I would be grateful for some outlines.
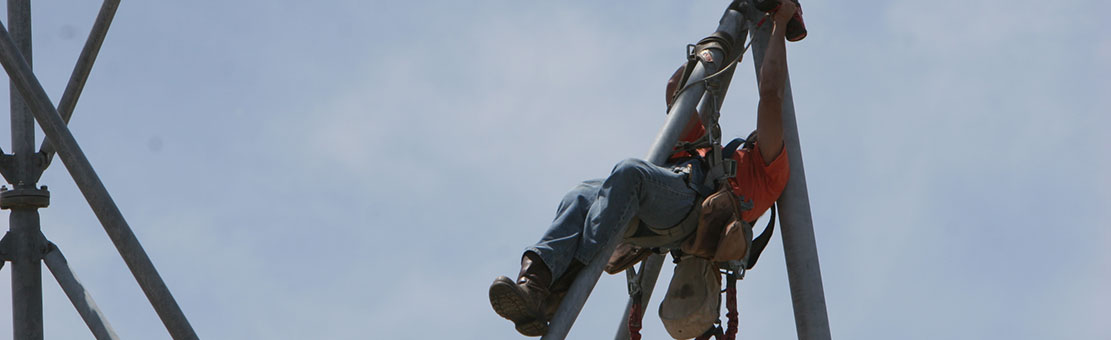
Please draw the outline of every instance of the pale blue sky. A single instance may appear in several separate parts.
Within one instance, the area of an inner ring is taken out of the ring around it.
[[[485,288],[495,276],[515,273],[520,251],[540,236],[564,191],[583,179],[604,176],[619,159],[643,156],[663,121],[663,83],[683,59],[684,46],[710,34],[727,2],[641,1],[636,3],[475,1],[124,1],[70,125],[76,136],[200,336],[206,339],[512,339],[518,336],[488,305]],[[1111,339],[1105,315],[1111,300],[1111,176],[1107,126],[1111,125],[1111,34],[1104,17],[1111,9],[1106,1],[955,0],[803,2],[810,37],[787,47],[832,333],[838,339]],[[170,338],[59,162],[41,179],[52,191],[52,206],[41,211],[44,234],[59,245],[120,336],[129,339]],[[53,99],[58,99],[100,3],[65,1],[33,3],[35,71]],[[759,266],[740,284],[741,338],[782,339],[796,336],[779,238],[774,239]],[[626,300],[623,277],[603,276],[570,336],[575,339],[611,338]],[[751,60],[744,60],[722,114],[725,133],[742,136],[753,128],[756,98]],[[50,277],[44,277],[47,339],[92,338]],[[0,281],[0,334],[10,334],[10,289],[6,278]],[[652,306],[644,323],[647,338],[666,337]]]

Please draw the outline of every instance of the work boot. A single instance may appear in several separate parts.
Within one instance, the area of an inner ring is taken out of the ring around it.
[[[515,283],[506,276],[500,276],[490,285],[489,294],[491,305],[497,314],[515,323],[516,330],[523,335],[527,336],[536,337],[544,335],[548,329],[548,320],[545,314],[545,300],[550,294],[549,290],[552,280],[552,274],[536,253],[526,252],[522,259],[521,270]]]
[[[795,4],[797,8],[796,12],[788,22],[785,28],[785,36],[788,41],[794,42],[799,41],[805,38],[807,33],[803,19],[801,5],[798,0],[791,0]],[[779,0],[753,0],[754,7],[763,12],[771,12],[777,10],[779,7]]]
[[[807,31],[802,16],[802,11],[801,6],[797,0],[791,0],[796,4],[797,10],[796,12],[788,22],[785,31],[785,36],[788,41],[794,42],[802,40],[807,36]]]
[[[565,272],[562,276],[554,280],[550,288],[550,295],[544,300],[545,314],[545,319],[551,320],[557,311],[564,297],[565,297],[579,272],[586,265],[576,260],[572,260]]]

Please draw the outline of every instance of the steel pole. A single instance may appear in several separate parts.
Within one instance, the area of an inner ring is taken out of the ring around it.
[[[13,81],[14,86],[28,103],[34,116],[51,142],[56,148],[64,164],[94,212],[169,332],[174,339],[198,339],[194,331],[167,287],[91,165],[25,60],[18,54],[11,37],[4,27],[0,24],[0,61]]]
[[[794,311],[798,338],[806,340],[823,340],[831,338],[811,213],[805,177],[802,154],[790,85],[789,75],[786,80],[782,108],[782,119],[784,130],[784,141],[791,169],[788,182],[778,201],[781,230],[788,276]],[[767,45],[772,25],[764,25],[759,28],[751,30],[752,47],[757,76]],[[750,15],[762,15],[762,13],[753,13]]]
[[[115,340],[120,339],[97,306],[91,295],[87,292],[69,266],[67,261],[61,251],[54,244],[49,244],[48,251],[45,255],[44,262],[53,275],[92,333],[97,340]]]
[[[13,339],[20,340],[43,340],[42,276],[41,265],[43,238],[41,232],[37,208],[32,206],[12,207],[9,218],[10,224],[10,247],[12,267],[11,281],[12,287]],[[10,91],[12,146],[14,159],[13,185],[17,189],[32,189],[36,186],[33,176],[35,172],[34,154],[35,130],[34,120],[25,102],[16,89],[13,82]],[[7,0],[8,19],[11,25],[13,43],[9,53],[15,54],[26,60],[32,60],[30,0]]]
[[[63,120],[68,123],[82,92],[111,23],[119,5],[119,0],[105,0],[100,10],[70,77],[57,108]],[[44,139],[39,151],[44,160],[41,168],[36,175],[36,181],[50,164],[55,156],[55,149],[48,139]]]
[[[612,237],[588,265],[580,271],[550,323],[549,330],[541,339],[565,339],[600,276],[604,267],[622,237]],[[650,149],[645,159],[654,164],[663,165],[671,154],[682,130],[694,116],[694,110],[704,95],[706,89],[703,82],[696,82],[675,100],[662,127]],[[713,55],[713,63],[697,63],[689,78],[697,81],[721,69],[728,61],[721,51],[710,50]],[[741,15],[737,11],[730,9],[723,15],[717,30],[729,33],[735,37],[742,32]],[[615,235],[623,235],[627,225],[616,226],[619,230]],[[658,276],[659,267],[656,267],[654,275]],[[651,268],[646,268],[651,272]]]

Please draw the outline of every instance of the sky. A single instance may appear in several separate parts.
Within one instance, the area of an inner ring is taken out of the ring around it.
[[[201,339],[515,339],[516,331],[490,309],[485,289],[497,275],[515,275],[521,251],[540,237],[563,194],[581,180],[602,177],[621,159],[644,156],[663,122],[665,80],[684,59],[685,47],[714,31],[726,1],[553,2],[485,1],[125,1],[121,5],[69,126]],[[1106,143],[1111,117],[1111,33],[1102,16],[1111,11],[1107,1],[954,0],[894,1],[803,1],[809,37],[786,48],[831,331],[839,339],[1111,339],[1105,315],[1111,300],[1111,154]],[[61,163],[56,161],[39,183],[51,187],[51,206],[40,211],[44,235],[58,245],[121,339],[170,338]],[[49,95],[57,102],[99,7],[99,2],[33,2],[34,68]],[[780,238],[775,237],[756,268],[740,284],[740,338],[782,339],[796,337]],[[571,339],[612,338],[627,297],[623,276],[603,276],[570,334]],[[725,134],[743,136],[755,126],[756,88],[751,58],[744,59],[732,83],[721,120]],[[48,273],[44,278],[45,333],[48,340],[93,338]],[[644,321],[646,338],[667,337],[656,315],[657,295]],[[0,334],[11,333],[10,295],[0,293]],[[671,272],[665,269],[656,288],[663,292]],[[10,281],[0,278],[0,292],[10,291]]]

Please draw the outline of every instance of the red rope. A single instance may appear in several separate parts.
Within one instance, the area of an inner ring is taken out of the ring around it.
[[[738,322],[737,299],[736,280],[729,276],[727,280],[726,299],[727,311],[726,315],[728,319],[727,324],[727,329],[725,333],[725,340],[734,340],[738,331]]]
[[[638,297],[637,302],[633,304],[630,313],[628,323],[629,332],[630,336],[630,340],[641,340],[641,336],[640,331],[642,328],[642,317],[641,306]]]
[[[777,4],[775,8],[768,12],[757,22],[756,27],[757,28],[761,27],[764,22],[765,22],[767,18],[773,15],[779,10],[782,5],[783,4]]]

